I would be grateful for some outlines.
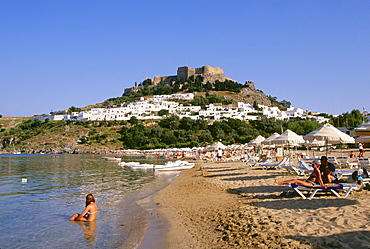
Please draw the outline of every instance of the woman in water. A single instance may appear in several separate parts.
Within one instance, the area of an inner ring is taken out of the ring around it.
[[[95,220],[97,215],[98,209],[97,205],[96,205],[94,196],[92,194],[88,194],[86,197],[86,206],[83,212],[80,214],[77,213],[72,216],[69,220],[72,221],[93,221]]]

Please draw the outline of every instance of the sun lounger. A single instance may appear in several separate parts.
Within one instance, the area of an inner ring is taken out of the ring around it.
[[[276,169],[280,169],[284,166],[289,162],[289,157],[284,157],[280,162],[276,163],[266,163],[259,165],[264,169],[266,169],[264,170],[271,168],[269,169],[273,168]]]
[[[315,161],[320,159],[320,157],[318,156],[314,156],[312,157],[305,157],[301,158],[302,160],[309,161]]]
[[[267,163],[272,159],[269,157],[268,156],[265,160],[261,161],[247,162],[246,164],[250,166],[251,167],[261,166],[259,165],[266,163]]]
[[[356,170],[343,170],[337,169],[335,170],[335,174],[334,176],[338,179],[336,180],[340,180],[344,177],[348,177],[352,175],[352,173]],[[313,167],[311,166],[306,162],[302,160],[299,160],[300,165],[307,170],[305,171],[309,173],[307,174],[311,174],[312,170],[313,172]]]
[[[363,167],[367,168],[370,167],[370,162],[369,158],[358,158],[358,166],[359,168]]]
[[[349,162],[349,158],[345,156],[341,156],[337,158],[338,164],[343,167],[349,167],[351,169],[354,167],[358,167],[358,163],[353,162]]]
[[[284,166],[285,169],[290,173],[294,175],[297,174],[295,175],[304,176],[308,176],[306,169],[301,166],[296,166],[290,165],[288,166]]]
[[[333,163],[336,167],[338,164],[338,163],[335,156],[328,156],[327,159],[328,162],[331,163]]]
[[[341,197],[337,191],[344,191],[344,198],[348,196],[353,190],[357,189],[357,185],[355,184],[327,184],[327,188],[326,188],[319,186],[313,186],[311,187],[303,186],[293,183],[291,183],[287,185],[289,186],[295,190],[303,199],[307,199],[307,197],[301,192],[303,191],[312,192],[308,198],[311,199],[315,196],[318,191],[330,191],[335,195],[338,197]]]
[[[352,175],[352,173],[356,170],[342,170],[336,169],[335,174],[335,178],[336,176],[337,180],[341,180],[344,176],[348,177]]]
[[[308,162],[301,160],[298,158],[299,165],[302,167],[303,170],[304,168],[306,175],[312,174],[311,173],[314,169]]]

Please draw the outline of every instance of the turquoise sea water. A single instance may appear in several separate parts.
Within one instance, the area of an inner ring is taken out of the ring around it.
[[[142,171],[118,166],[117,162],[103,161],[100,156],[82,155],[13,155],[0,155],[0,248],[138,248],[147,228],[148,212],[136,203],[136,201],[147,197],[167,185],[179,173],[159,174],[151,170]],[[89,192],[95,195],[99,210],[98,219],[94,222],[72,222],[67,220],[72,214],[82,212],[84,208],[85,197]],[[125,158],[126,161],[140,161],[140,158]]]

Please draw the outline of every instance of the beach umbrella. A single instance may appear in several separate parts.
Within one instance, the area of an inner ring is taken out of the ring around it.
[[[325,124],[319,128],[311,132],[304,136],[304,139],[307,140],[311,141],[315,139],[318,140],[322,140],[328,142],[326,143],[334,144],[349,143],[353,143],[355,142],[354,138],[350,136],[336,128],[332,125],[328,123]]]
[[[279,136],[281,135],[277,133],[273,133],[272,135],[261,142],[261,144],[266,145],[272,145],[272,141]]]
[[[315,139],[311,141],[308,140],[304,142],[306,143],[302,144],[306,147],[307,147],[307,151],[308,149],[308,147],[324,147],[326,144],[326,142],[322,140],[317,140]],[[313,151],[313,156],[315,156],[314,149]]]
[[[270,142],[273,144],[283,147],[296,147],[304,143],[305,142],[302,136],[298,135],[294,132],[288,129],[282,134]]]
[[[220,142],[217,142],[213,144],[212,145],[205,148],[207,150],[212,150],[225,149],[226,147],[225,145]]]
[[[319,147],[327,145],[325,144],[327,143],[323,140],[319,140],[315,139],[311,141],[308,140],[304,142],[306,143],[302,144],[307,147]]]
[[[262,144],[260,143],[266,139],[262,136],[260,135],[258,136],[254,139],[249,142],[248,145],[251,146],[258,146]]]
[[[287,146],[298,146],[304,143],[305,141],[302,136],[298,135],[294,132],[288,129],[281,135],[272,140],[271,143],[276,145]]]
[[[355,143],[355,142],[354,138],[350,136],[336,128],[332,125],[328,123],[325,124],[319,128],[311,132],[304,136],[304,139],[311,141],[315,139],[325,141],[325,144],[327,148],[329,144],[338,144],[351,143]],[[326,150],[326,153],[328,153],[328,150]]]
[[[360,136],[356,138],[355,141],[356,143],[360,142],[365,143],[370,143],[370,136]]]
[[[351,136],[355,137],[358,136],[370,136],[370,122],[366,122],[368,123],[364,123],[360,125],[352,131],[350,132]]]

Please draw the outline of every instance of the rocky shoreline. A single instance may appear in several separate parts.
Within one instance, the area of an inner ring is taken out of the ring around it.
[[[8,150],[0,151],[1,154],[19,154],[19,152],[22,154],[100,154],[104,155],[108,154],[113,155],[130,155],[130,152],[118,150],[88,150],[72,148],[56,148],[54,149],[26,149],[18,151],[19,150]]]

